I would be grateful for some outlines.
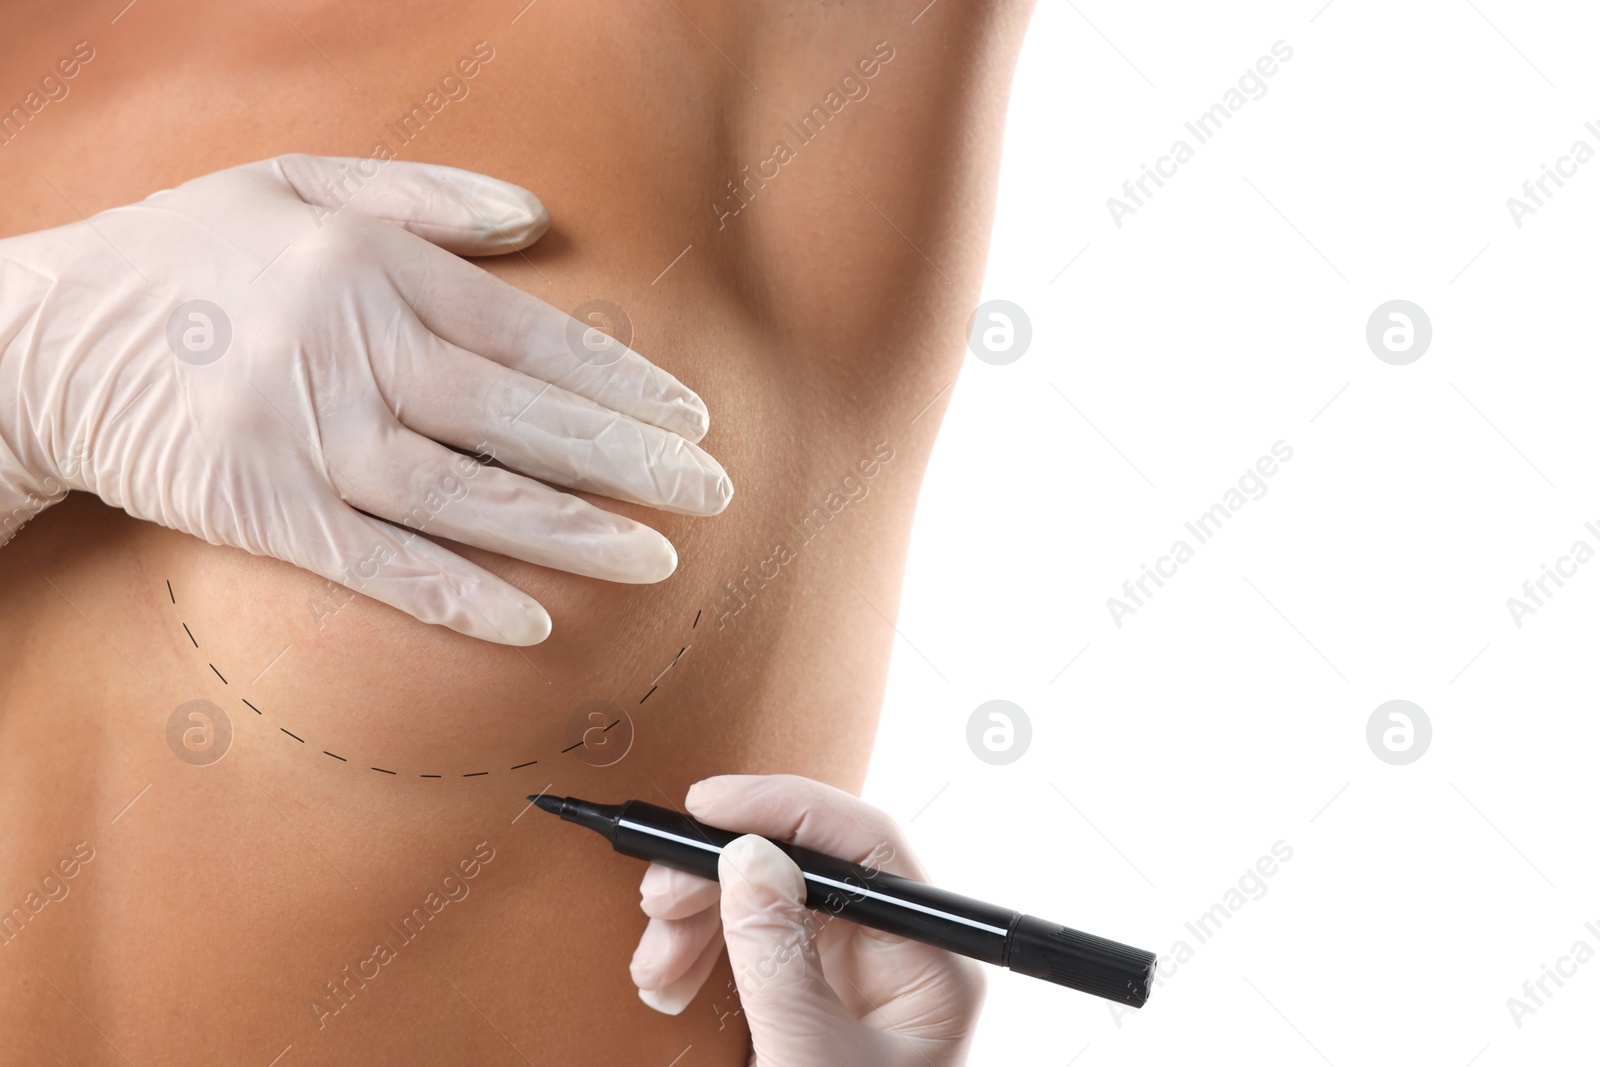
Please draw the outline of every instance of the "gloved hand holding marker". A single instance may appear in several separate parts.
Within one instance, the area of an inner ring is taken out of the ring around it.
[[[1138,1007],[1146,1002],[1153,977],[1155,955],[929,886],[901,831],[887,816],[841,790],[793,775],[730,775],[708,779],[691,787],[685,802],[693,817],[636,800],[613,806],[545,795],[530,797],[540,808],[606,835],[617,852],[653,861],[642,886],[643,908],[652,917],[632,966],[643,1000],[673,1014],[693,998],[717,959],[718,918],[761,1064],[899,1063],[908,1034],[928,1046],[907,1062],[960,1063],[982,996],[983,974],[962,955]],[[764,836],[744,835],[717,828],[716,824],[752,827]],[[839,856],[867,857],[859,864]]]
[[[521,250],[543,235],[550,217],[534,195],[509,183],[453,168],[396,161],[285,156],[221,171],[64,227],[0,240],[0,545],[69,490],[89,491],[130,514],[207,540],[286,560],[430,622],[500,644],[533,645],[549,634],[552,620],[535,599],[421,535],[417,530],[571,573],[628,583],[660,582],[677,567],[673,546],[654,530],[541,484],[547,482],[689,515],[716,515],[731,500],[732,485],[717,461],[696,446],[710,422],[698,395],[641,356],[460,258]]]

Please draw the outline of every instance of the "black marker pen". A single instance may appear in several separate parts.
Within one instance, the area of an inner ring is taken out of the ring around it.
[[[1154,954],[868,867],[861,866],[796,845],[774,842],[802,870],[807,888],[806,907],[825,910],[854,922],[1111,1000],[1142,1008],[1148,997],[1156,959]],[[602,834],[621,853],[717,881],[722,848],[743,835],[707,825],[678,812],[634,799],[614,806],[540,794],[528,798],[543,810]]]

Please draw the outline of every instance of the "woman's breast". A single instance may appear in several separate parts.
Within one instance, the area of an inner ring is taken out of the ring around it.
[[[731,114],[720,63],[685,63],[669,42],[691,30],[671,8],[621,17],[576,5],[530,5],[519,13],[480,3],[448,11],[415,3],[387,11],[316,4],[262,14],[189,4],[180,11],[130,12],[114,29],[50,30],[90,34],[96,57],[81,67],[71,94],[7,150],[14,201],[0,206],[0,233],[36,228],[128,201],[207,171],[287,151],[448,163],[526,185],[544,200],[555,218],[551,232],[527,252],[484,262],[484,267],[564,311],[600,310],[599,321],[702,395],[712,411],[712,428],[703,445],[731,471],[737,496],[727,511],[712,519],[690,519],[591,497],[587,499],[661,530],[679,550],[679,571],[658,586],[613,585],[460,549],[545,604],[555,629],[543,645],[525,649],[491,646],[428,626],[292,567],[147,529],[138,534],[142,559],[162,561],[138,595],[162,595],[170,578],[182,605],[140,640],[171,640],[191,672],[286,718],[277,724],[347,761],[408,774],[467,775],[539,756],[531,730],[591,721],[575,710],[598,701],[628,707],[694,672],[696,621],[747,564],[770,556],[774,516],[798,515],[876,441],[829,435],[841,399],[807,374],[804,352],[769,337],[726,278],[737,273],[738,246],[699,241],[709,215],[697,208],[724,165],[712,116]],[[827,607],[826,596],[742,625],[749,644],[774,643]],[[21,64],[46,55],[54,38],[39,26],[29,38],[39,46]],[[88,148],[116,167],[86,166]]]
[[[198,542],[75,496],[39,518],[0,554],[0,805],[39,816],[0,846],[0,909],[23,908],[1,950],[24,962],[0,978],[0,1030],[71,1061],[102,1054],[106,1039],[136,1062],[291,1056],[293,1062],[671,1062],[692,1044],[695,1063],[744,1064],[745,1042],[723,963],[683,1018],[659,1017],[636,1000],[626,965],[644,921],[636,906],[640,863],[612,855],[601,840],[527,807],[538,791],[680,804],[687,784],[715,772],[784,770],[858,787],[875,727],[906,531],[928,442],[896,425],[854,424],[843,390],[805,373],[803,349],[766,335],[740,301],[736,249],[696,248],[698,198],[721,166],[711,125],[720,79],[662,61],[605,61],[627,39],[643,55],[646,25],[603,42],[575,4],[452,11],[447,27],[431,7],[337,17],[331,7],[227,27],[214,7],[103,31],[74,91],[7,161],[12,201],[0,206],[0,233],[42,228],[73,217],[47,185],[89,213],[213,169],[286,151],[363,156],[384,140],[399,158],[450,163],[528,185],[551,207],[556,226],[537,248],[484,266],[566,311],[597,299],[625,312],[633,345],[706,397],[714,425],[704,444],[731,472],[738,495],[722,516],[696,520],[590,498],[662,531],[679,550],[679,571],[657,586],[617,586],[459,549],[543,602],[555,621],[551,638],[533,648],[496,647],[427,625],[284,563]],[[94,854],[35,912],[30,881],[82,845]],[[55,37],[35,32],[26,60],[47,54]],[[454,64],[476,54],[474,76]]]

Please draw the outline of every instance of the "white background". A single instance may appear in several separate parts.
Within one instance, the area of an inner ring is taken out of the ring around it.
[[[1042,0],[1015,85],[985,298],[1016,301],[1032,319],[1032,346],[1007,367],[968,358],[933,458],[915,530],[886,707],[865,797],[899,818],[940,885],[1166,954],[1182,939],[1195,953],[1157,987],[1146,1010],[1118,1020],[1099,999],[993,969],[974,1064],[1514,1064],[1593,1062],[1600,958],[1582,966],[1517,1026],[1506,1003],[1581,940],[1600,953],[1600,867],[1595,856],[1593,648],[1600,559],[1583,567],[1518,628],[1505,602],[1599,526],[1594,315],[1600,158],[1586,165],[1518,229],[1505,202],[1581,138],[1600,151],[1596,13],[1586,5],[1471,1],[1123,5]],[[1005,767],[981,763],[966,746],[966,722],[979,703],[1002,697],[1024,708],[1034,733],[1024,757]],[[1407,367],[1377,360],[1364,339],[1370,314],[1396,297],[1420,304],[1434,327],[1430,349]],[[1375,707],[1397,697],[1420,704],[1434,728],[1426,754],[1406,767],[1380,762],[1365,737]],[[1279,39],[1295,53],[1214,139],[1200,146],[1182,125],[1212,106]],[[1294,457],[1204,546],[1184,530],[1280,439]],[[1197,153],[1119,230],[1105,201],[1182,136]],[[1281,840],[1294,854],[1208,942],[1185,930]],[[1182,536],[1197,552],[1137,613],[1115,626],[1105,602]]]

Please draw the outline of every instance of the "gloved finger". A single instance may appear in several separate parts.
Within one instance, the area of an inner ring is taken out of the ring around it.
[[[661,581],[675,570],[678,556],[669,541],[653,529],[522,476],[474,461],[394,423],[379,440],[345,441],[339,428],[324,430],[327,450],[338,458],[331,474],[344,500],[363,511],[427,533],[566,572],[622,583],[643,584]]]
[[[709,908],[691,917],[678,920],[651,919],[642,935],[630,964],[630,973],[636,985],[644,989],[661,989],[683,977],[701,956],[708,944],[717,939],[720,932],[720,914],[718,908]]]
[[[669,373],[594,328],[462,259],[416,254],[415,245],[396,233],[379,245],[393,285],[430,331],[461,348],[584,397],[604,407],[700,442],[710,426],[709,414],[703,400]]]
[[[685,797],[685,807],[698,820],[732,831],[759,834],[772,840],[791,843],[901,876],[927,882],[928,875],[916,857],[903,830],[887,814],[844,791],[802,776],[784,775],[721,775],[692,784]]]
[[[733,495],[732,483],[718,461],[676,433],[614,412],[585,398],[464,351],[427,332],[418,324],[411,342],[398,345],[395,382],[379,381],[391,408],[405,424],[425,436],[461,448],[486,450],[500,463],[540,480],[683,514],[707,516],[722,512]]]
[[[303,522],[322,526],[321,537],[303,539],[310,552],[286,553],[281,558],[429,623],[442,625],[469,636],[495,643],[523,646],[541,643],[551,632],[551,617],[537,601],[480,567],[417,534],[362,514],[329,493],[326,499],[314,500]]]
[[[275,169],[303,201],[328,213],[349,209],[394,224],[456,255],[496,255],[525,248],[544,234],[550,223],[549,212],[531,192],[508,182],[452,167],[406,161],[290,154],[263,162]]]
[[[791,1051],[807,1039],[840,1042],[859,1024],[845,1009],[824,975],[817,945],[818,918],[804,906],[806,887],[799,868],[769,841],[749,833],[726,845],[719,859],[723,937],[759,1062],[767,1055],[777,1055],[780,1041]]]
[[[678,1015],[692,1001],[709,975],[722,951],[722,941],[713,937],[682,977],[657,990],[639,989],[639,997],[644,1003],[665,1014]]]
[[[670,868],[653,862],[647,869],[641,884],[641,908],[649,917],[664,919],[681,919],[715,907],[720,897],[720,888],[716,882]]]

